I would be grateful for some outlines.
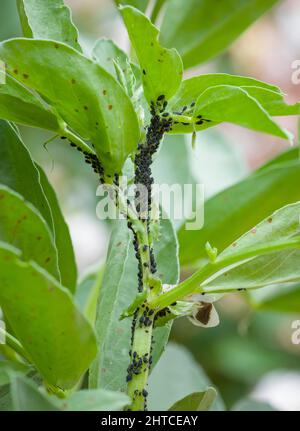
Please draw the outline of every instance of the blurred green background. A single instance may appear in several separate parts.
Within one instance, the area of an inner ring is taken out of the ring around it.
[[[291,322],[300,316],[252,312],[242,295],[229,295],[217,304],[221,319],[219,327],[207,330],[194,327],[185,318],[175,322],[172,333],[172,339],[188,348],[220,391],[227,406],[231,407],[237,400],[250,394],[258,399],[264,400],[281,410],[300,410],[300,345],[296,346],[291,343]],[[197,148],[193,150],[188,139],[174,137],[166,139],[160,151],[160,158],[155,163],[154,170],[157,181],[171,183],[180,175],[187,180],[191,175],[204,184],[206,197],[210,196],[232,184],[273,156],[287,148],[287,144],[281,140],[252,132],[231,125],[225,125],[212,132],[205,132],[197,137]],[[52,136],[39,130],[21,129],[22,135],[34,158],[42,164],[55,188],[70,228],[79,268],[82,274],[91,265],[105,260],[109,234],[109,225],[97,219],[96,214],[97,199],[96,195],[97,181],[86,165],[82,164],[80,155],[63,146],[59,139],[43,145]],[[188,76],[205,72],[227,72],[251,76],[280,86],[287,95],[287,100],[292,103],[300,100],[300,85],[294,85],[291,80],[292,62],[300,57],[300,0],[284,0],[273,11],[262,18],[237,40],[227,52],[215,60],[189,72]],[[96,39],[103,36],[113,38],[124,50],[129,46],[125,30],[113,2],[109,0],[65,0],[72,9],[74,20],[80,31],[82,44],[88,53]],[[21,35],[15,0],[1,0],[0,17],[0,40]],[[296,134],[297,126],[295,118],[286,118],[279,121]]]

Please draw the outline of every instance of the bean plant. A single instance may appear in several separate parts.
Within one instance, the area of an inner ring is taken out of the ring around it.
[[[247,296],[253,307],[283,311],[292,310],[299,293],[300,270],[299,185],[300,172],[297,149],[291,148],[244,179],[207,200],[204,207],[204,224],[201,229],[187,230],[184,223],[176,230],[152,197],[154,157],[159,159],[162,141],[168,138],[168,150],[171,156],[174,135],[189,135],[193,145],[203,131],[226,122],[293,142],[293,136],[273,119],[277,116],[297,116],[300,112],[300,104],[288,105],[279,87],[252,78],[220,73],[202,74],[186,79],[186,71],[211,59],[223,51],[253,22],[280,1],[274,0],[188,0],[142,1],[117,1],[116,6],[126,28],[131,46],[127,54],[110,39],[100,38],[89,53],[83,47],[69,10],[62,0],[18,0],[17,5],[24,36],[0,42],[1,75],[0,96],[0,300],[3,323],[1,331],[6,343],[0,345],[0,408],[4,410],[147,410],[148,379],[166,346],[174,319],[186,317],[201,328],[211,328],[220,322],[214,303],[222,296],[237,291]],[[18,126],[39,128],[51,132],[51,140],[60,136],[62,146],[81,153],[82,159],[95,173],[95,179],[108,194],[119,217],[111,223],[112,232],[105,266],[91,272],[79,282],[70,235],[53,189],[42,168],[32,157],[22,139]],[[209,410],[215,407],[216,391],[211,386],[187,395],[168,408],[175,410]],[[260,302],[256,302],[250,291],[269,286],[271,292]],[[124,181],[126,175],[135,192],[130,198]],[[179,271],[178,243],[180,247],[181,278]],[[84,302],[77,300],[83,294]]]

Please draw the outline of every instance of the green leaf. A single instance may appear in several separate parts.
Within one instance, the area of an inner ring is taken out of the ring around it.
[[[300,313],[300,288],[299,283],[295,284],[287,285],[268,286],[258,291],[249,292],[250,298],[250,305],[255,309],[261,311],[267,311],[285,313]]]
[[[130,5],[144,12],[146,10],[148,3],[149,0],[115,0],[116,5]]]
[[[48,181],[43,170],[34,163],[28,151],[13,127],[4,121],[0,121],[0,182],[21,195],[39,211],[50,229],[55,240],[58,256],[58,263],[63,285],[74,292],[76,286],[77,272],[72,244],[68,228],[65,222],[57,201],[54,190]]]
[[[46,103],[42,103],[42,101],[28,89],[13,77],[7,74],[5,75],[5,84],[0,84],[0,118],[20,124],[38,128],[42,128],[59,133],[62,128],[61,120]],[[14,73],[17,77],[19,73],[19,69],[14,69]],[[0,78],[3,73],[0,69]]]
[[[300,115],[300,103],[296,103],[292,105],[289,105],[285,103],[283,95],[275,91],[265,89],[258,87],[250,87],[244,86],[243,89],[247,91],[250,96],[256,99],[271,116],[279,116]]]
[[[19,411],[106,411],[115,411],[122,410],[128,404],[129,399],[125,394],[116,392],[108,391],[102,389],[94,390],[82,390],[74,393],[66,399],[59,399],[53,396],[48,395],[44,390],[38,388],[36,384],[31,380],[15,372],[10,374],[11,392],[14,410]]]
[[[1,387],[0,388],[0,412],[3,411],[12,411],[13,409],[11,396],[10,389],[10,384],[9,386],[8,384]]]
[[[149,381],[149,389],[148,406],[150,411],[160,411],[174,408],[175,403],[195,392],[205,392],[211,383],[200,366],[191,355],[184,347],[173,343],[169,343],[158,364],[151,374]],[[218,396],[211,408],[213,410],[224,410],[222,399]]]
[[[180,256],[182,265],[191,265],[198,261],[207,261],[205,246],[207,241],[221,252],[239,237],[277,209],[300,199],[300,191],[298,186],[300,179],[300,164],[298,158],[298,149],[293,149],[275,158],[272,164],[268,163],[264,169],[260,169],[245,179],[209,199],[205,204],[204,210],[205,214],[205,223],[203,229],[196,231],[187,231],[182,227],[179,232]]]
[[[49,39],[59,41],[71,46],[81,52],[81,48],[78,42],[78,32],[72,21],[70,8],[64,5],[64,0],[17,0],[18,8],[24,36],[28,38],[43,39]]]
[[[129,398],[123,393],[110,391],[102,389],[97,389],[93,390],[91,389],[89,390],[83,390],[73,393],[66,401],[62,402],[62,410],[75,411],[117,411],[122,410],[125,406],[129,404]]]
[[[266,250],[270,247],[278,245],[285,241],[298,239],[298,235],[300,232],[299,216],[300,212],[300,202],[296,202],[296,203],[288,205],[276,211],[243,235],[223,251],[218,257],[219,260],[238,257],[240,255],[250,254],[254,251],[259,249],[259,247]]]
[[[74,292],[76,288],[77,278],[77,269],[73,247],[69,229],[64,218],[61,210],[54,190],[48,180],[46,175],[40,166],[36,164],[39,174],[39,178],[42,189],[50,206],[53,223],[53,228],[58,257],[58,263],[61,276],[61,281],[64,286],[69,288],[71,292]]]
[[[213,8],[211,0],[187,0],[183,2],[180,0],[169,0],[165,12],[161,28],[161,39],[162,43],[169,47],[173,47],[177,48],[183,59],[185,68],[189,68],[207,61],[226,49],[232,42],[263,14],[278,2],[278,0],[223,0],[214,3]]]
[[[57,252],[52,234],[49,228],[37,210],[31,204],[26,202],[23,197],[5,186],[0,184],[0,241],[5,242],[19,249],[22,253],[23,260],[28,261],[33,260],[39,265],[55,277],[60,282],[60,274],[58,268]]]
[[[137,293],[137,262],[131,240],[126,223],[119,220],[112,234],[111,238],[103,281],[98,302],[96,329],[100,351],[90,370],[90,387],[95,388],[99,387],[112,390],[126,390],[126,370],[129,364],[129,356],[131,333],[131,319],[118,320],[121,314],[133,301]],[[177,283],[178,274],[177,245],[172,225],[168,220],[161,220],[161,236],[154,246],[154,251],[158,266],[158,276],[166,283]],[[170,326],[154,329],[154,337],[156,341],[153,353],[153,367],[163,350],[169,334]]]
[[[189,156],[190,162],[190,168],[195,177],[195,183],[204,184],[206,199],[225,189],[244,178],[250,172],[239,149],[231,143],[227,137],[222,132],[215,128],[212,128],[197,134],[197,137],[195,149],[190,147],[190,152]],[[185,136],[186,141],[189,143],[189,137]]]
[[[20,252],[6,245],[1,244],[0,253],[0,305],[10,326],[28,354],[34,364],[43,377],[49,384],[65,389],[73,387],[81,376],[86,370],[95,355],[97,350],[95,337],[91,327],[75,306],[70,293],[59,285],[57,281],[35,263],[26,263],[20,259]]]
[[[39,173],[27,149],[22,142],[19,136],[11,125],[4,121],[0,121],[0,183],[5,185],[21,195],[39,211],[53,232],[53,224],[51,212],[48,201],[40,184]]]
[[[141,82],[141,72],[138,66],[130,62],[129,58],[125,52],[120,48],[111,40],[102,38],[97,41],[93,49],[93,59],[98,62],[101,67],[102,67],[119,81],[126,91],[127,94],[131,97],[134,92],[137,79],[140,84]],[[115,68],[119,68],[120,71],[119,76]]]
[[[95,325],[97,336],[98,345],[100,349],[96,358],[90,368],[90,388],[97,388],[101,387],[106,389],[119,390],[125,386],[125,371],[127,365],[121,366],[129,361],[129,336],[130,321],[125,320],[120,322],[119,317],[130,296],[130,287],[133,294],[133,288],[130,283],[124,284],[122,290],[122,280],[127,264],[129,241],[129,233],[125,222],[118,221],[112,234],[106,261],[106,266],[102,286],[98,300],[96,323]],[[131,268],[133,275],[135,271],[134,262],[131,262]]]
[[[108,175],[120,171],[128,155],[136,150],[140,134],[137,118],[132,103],[122,88],[111,75],[98,65],[66,45],[56,42],[41,40],[14,39],[0,44],[0,57],[6,62],[8,73],[12,75],[18,69],[17,79],[24,84],[40,93],[55,109],[68,125],[72,129],[84,139],[90,140]]]
[[[96,268],[94,267],[88,271],[81,279],[77,288],[76,293],[75,300],[79,307],[82,312],[91,323],[94,326],[96,316],[97,302],[102,283],[104,271],[104,266],[99,267],[98,264]]]
[[[59,410],[55,405],[50,399],[50,397],[45,395],[39,391],[36,385],[29,379],[25,377],[15,373],[10,376],[11,393],[13,408],[16,411],[55,411]]]
[[[160,95],[164,95],[167,100],[171,98],[176,92],[181,82],[183,70],[181,58],[175,49],[167,49],[162,47],[158,40],[159,31],[144,14],[129,6],[120,8],[132,44],[135,50],[143,75],[143,83],[145,96],[150,104],[151,101],[155,102]]]
[[[175,185],[174,190],[179,183],[183,188],[185,184],[190,184],[194,185],[196,181],[191,170],[189,157],[190,157],[186,141],[185,136],[179,135],[170,136],[166,135],[161,145],[158,156],[155,159],[152,168],[153,176],[156,184],[162,185],[167,183],[171,188]],[[182,224],[183,220],[175,216],[182,211],[181,202],[181,198],[184,202],[184,204],[190,204],[190,196],[182,198],[181,190],[177,195],[174,191],[174,197],[170,201],[170,208],[167,208],[168,203],[165,204],[168,215],[176,229]],[[178,169],[178,162],[180,159],[180,169]]]
[[[245,262],[236,267],[229,269],[224,273],[205,284],[205,292],[218,291],[224,291],[240,289],[253,289],[265,286],[296,281],[300,281],[299,259],[300,255],[299,235],[300,231],[299,217],[300,211],[300,203],[298,203],[288,205],[276,211],[238,239],[221,253],[218,257],[218,261],[229,259],[234,260],[240,258],[240,262]],[[285,244],[286,242],[286,249],[280,247]],[[295,241],[294,245],[291,244]]]
[[[169,410],[172,411],[209,411],[214,402],[217,396],[217,393],[215,389],[211,387],[202,392],[195,392],[191,394],[176,402]]]
[[[255,400],[253,399],[247,398],[238,402],[233,406],[232,411],[278,411],[274,407],[269,404],[270,403]]]
[[[221,85],[219,86],[211,87],[206,90],[198,97],[193,115],[196,119],[200,114],[205,119],[212,121],[212,125],[223,122],[227,122],[235,124],[254,130],[274,135],[286,139],[291,139],[291,136],[276,123],[272,119],[260,104],[242,88],[228,85]]]
[[[300,104],[287,105],[284,100],[283,95],[278,87],[247,77],[219,73],[215,74],[206,74],[184,80],[175,96],[170,100],[170,107],[173,111],[178,112],[185,106],[190,107],[189,111],[194,111],[191,107],[200,95],[210,88],[222,85],[238,87],[244,89],[252,97],[257,100],[264,109],[270,116],[298,115],[300,112]],[[178,124],[173,126],[173,133],[184,133],[193,131],[192,125],[189,127]],[[196,130],[200,130],[210,125],[204,124],[205,125],[196,126]]]
[[[20,372],[27,373],[29,369],[29,367],[20,363],[10,361],[6,360],[0,360],[0,387],[10,383],[10,373],[13,372]]]

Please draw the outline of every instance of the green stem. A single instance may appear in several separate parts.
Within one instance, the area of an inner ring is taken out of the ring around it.
[[[66,128],[62,130],[62,135],[66,137],[69,141],[73,143],[85,153],[92,155],[95,155],[95,152],[83,141],[76,135]]]
[[[31,362],[31,361],[23,347],[19,341],[14,337],[10,334],[4,329],[0,327],[0,334],[2,334],[5,338],[5,343],[8,346],[24,359],[29,362]]]
[[[128,383],[128,388],[127,393],[131,400],[131,404],[128,409],[135,411],[144,411],[147,407],[146,403],[147,391],[146,391],[149,373],[149,369],[151,364],[151,347],[152,341],[153,321],[150,326],[146,326],[140,323],[140,319],[142,319],[144,310],[142,307],[135,317],[133,336],[133,340],[131,356],[132,360],[131,364],[137,364],[132,375],[132,379]]]

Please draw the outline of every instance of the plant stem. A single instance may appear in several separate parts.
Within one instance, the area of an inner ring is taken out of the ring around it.
[[[128,410],[147,410],[147,384],[149,371],[152,361],[151,355],[152,347],[152,336],[155,313],[155,309],[148,307],[148,302],[156,297],[158,293],[155,287],[159,285],[159,280],[155,279],[156,263],[152,245],[152,212],[152,185],[154,181],[151,170],[152,160],[153,155],[158,149],[165,132],[171,131],[173,120],[160,115],[168,104],[163,94],[156,101],[151,103],[151,120],[146,130],[145,142],[139,144],[135,159],[135,184],[136,188],[135,203],[137,219],[132,219],[130,213],[127,212],[128,226],[132,231],[134,236],[134,246],[138,263],[138,292],[146,292],[146,300],[135,312],[132,324],[132,340],[130,356],[131,360],[127,370],[128,394],[132,400]]]
[[[7,345],[8,346],[24,359],[30,363],[31,361],[20,342],[14,337],[4,329],[0,327],[0,335],[2,334],[5,338],[5,342]]]
[[[152,341],[153,321],[150,326],[145,326],[144,324],[140,324],[140,319],[143,319],[143,309],[141,308],[135,316],[134,321],[133,340],[131,356],[133,361],[137,364],[132,375],[132,379],[128,383],[128,390],[127,392],[132,401],[129,410],[138,411],[145,410],[147,406],[146,403],[147,393],[146,389],[151,361],[151,347]]]

